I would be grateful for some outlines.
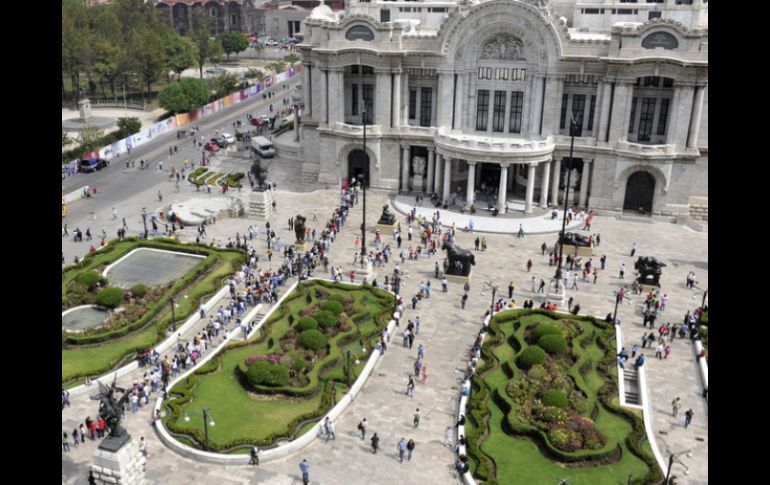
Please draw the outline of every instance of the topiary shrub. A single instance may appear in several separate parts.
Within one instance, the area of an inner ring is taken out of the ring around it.
[[[96,298],[96,302],[100,305],[109,308],[114,308],[118,306],[122,301],[124,296],[123,290],[119,288],[114,287],[110,287],[104,289],[100,291]]]
[[[558,334],[546,334],[539,338],[538,345],[550,354],[561,353],[565,352],[567,349],[567,344],[566,340],[562,335]]]
[[[343,306],[339,301],[330,300],[332,301],[327,301],[322,304],[321,307],[322,310],[331,312],[336,316],[343,312]]]
[[[82,273],[78,276],[76,281],[81,284],[85,286],[90,290],[96,287],[97,283],[103,278],[95,271],[88,271]]]
[[[312,330],[307,330],[301,333],[299,340],[301,346],[307,349],[316,351],[324,347],[325,347],[327,339],[320,331],[314,329]]]
[[[517,365],[523,369],[527,369],[534,365],[545,363],[545,351],[540,347],[535,345],[533,346],[529,346],[520,353],[517,359]]]
[[[247,370],[246,374],[249,381],[252,385],[279,386],[285,385],[288,381],[289,376],[286,368],[280,365],[276,365],[265,361],[257,361],[250,364]]]
[[[537,342],[543,336],[549,334],[555,334],[562,335],[562,330],[558,325],[550,323],[544,323],[539,325],[533,330],[531,335],[534,342]]]
[[[527,373],[527,377],[533,380],[541,380],[545,378],[547,374],[547,372],[544,367],[545,366],[539,365],[533,365]]]
[[[543,393],[541,400],[544,405],[548,406],[552,406],[560,408],[565,408],[569,405],[567,397],[564,392],[558,389],[550,389]]]
[[[303,332],[307,330],[313,330],[317,329],[319,325],[317,320],[314,318],[309,316],[305,316],[300,318],[295,328],[300,332]]]
[[[133,286],[132,286],[130,290],[132,295],[136,298],[143,298],[146,294],[148,290],[146,285],[142,284],[137,284]]]
[[[322,310],[317,313],[314,316],[315,319],[322,328],[327,328],[334,327],[337,323],[337,319],[335,314],[330,311],[326,310]]]

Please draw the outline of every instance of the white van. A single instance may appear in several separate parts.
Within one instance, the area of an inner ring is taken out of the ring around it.
[[[274,157],[275,153],[272,143],[266,138],[262,136],[258,136],[251,139],[252,148],[260,157],[265,158],[270,158]]]

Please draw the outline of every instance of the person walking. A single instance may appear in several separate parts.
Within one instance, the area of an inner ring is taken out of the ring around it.
[[[417,428],[418,428],[420,420],[420,411],[418,407],[415,412],[413,422],[415,430]]]
[[[423,359],[424,357],[424,346],[423,344],[419,344],[418,347],[417,351],[418,351],[417,355],[417,359]]]
[[[420,372],[422,365],[421,359],[418,358],[414,363],[414,377],[418,379]]]
[[[423,377],[422,381],[423,385],[426,385],[427,384],[428,374],[428,368],[427,364],[424,364],[422,368],[422,373]]]
[[[678,413],[682,406],[680,397],[676,397],[672,402],[672,413],[673,417],[677,417]]]
[[[335,432],[334,423],[330,420],[328,416],[325,418],[324,425],[324,429],[326,436],[326,441],[332,440],[336,440],[336,436]]]
[[[376,454],[379,447],[379,443],[380,439],[376,432],[372,435],[371,440],[371,445],[373,453]]]
[[[303,485],[308,485],[309,483],[309,477],[310,465],[306,458],[303,458],[299,465],[300,471],[301,469],[302,475]]]
[[[407,443],[404,437],[402,437],[397,444],[397,448],[399,455],[400,463],[403,463],[404,453],[406,450]]]
[[[535,293],[536,291],[536,280],[535,276],[532,276],[531,280],[531,284],[532,290],[531,288],[532,293]]]
[[[632,257],[634,256],[637,249],[637,244],[635,241],[632,245],[631,251],[630,252],[630,256]]]
[[[606,260],[606,255],[602,255],[601,259],[600,257],[601,270],[605,270]]]
[[[512,281],[509,283],[508,290],[508,297],[510,300],[513,296],[513,293],[515,288],[514,284]]]
[[[625,263],[621,263],[619,273],[619,277],[620,279],[624,279],[625,267]]]
[[[259,450],[257,446],[254,444],[251,448],[250,453],[250,458],[251,456],[250,463],[251,465],[258,466],[259,464],[259,459],[258,454]]]
[[[537,293],[543,293],[546,284],[543,278],[542,280],[542,277],[538,288]]]
[[[415,383],[413,377],[410,375],[408,379],[407,389],[406,393],[408,396],[413,398],[414,389],[415,387]]]
[[[468,297],[467,293],[463,295],[461,299],[461,308],[464,309],[465,309],[466,304]]]
[[[415,448],[415,444],[414,440],[410,438],[407,443],[406,445],[407,451],[407,460],[411,462],[412,455]]]
[[[529,259],[526,264],[527,270],[527,272],[530,272],[531,268],[532,268],[533,264],[531,259]]]
[[[578,274],[576,271],[573,276],[573,283],[571,289],[575,290],[579,290],[578,285]]]
[[[360,432],[361,430],[361,440],[364,440],[366,435],[366,429],[367,423],[366,418],[364,418],[359,422],[358,427],[357,427]]]
[[[631,358],[635,358],[636,354],[638,351],[638,346],[635,342],[632,346],[632,353]]]
[[[685,421],[684,426],[686,430],[689,425],[690,425],[694,414],[693,410],[690,407],[685,413]]]
[[[541,246],[541,250],[543,257],[547,249],[547,245],[546,242],[543,242]]]
[[[68,439],[68,434],[65,432],[63,432],[62,444],[64,453],[65,452],[69,452],[70,451],[70,447]]]

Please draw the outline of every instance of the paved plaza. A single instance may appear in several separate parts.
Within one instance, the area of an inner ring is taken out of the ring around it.
[[[400,265],[408,273],[401,290],[407,306],[405,320],[420,316],[423,323],[412,350],[401,347],[401,338],[396,335],[358,397],[336,422],[337,440],[328,442],[316,440],[300,453],[256,467],[228,467],[198,463],[173,453],[163,446],[150,427],[150,406],[126,415],[126,427],[135,439],[144,435],[149,444],[148,483],[247,484],[301,484],[298,463],[305,456],[311,464],[311,484],[363,483],[458,483],[452,468],[453,455],[447,444],[447,428],[454,424],[460,382],[469,350],[492,298],[484,282],[496,284],[506,297],[510,280],[517,286],[513,296],[518,305],[532,297],[538,306],[543,297],[532,292],[531,277],[549,279],[554,270],[539,250],[542,243],[554,244],[555,234],[516,237],[512,234],[483,233],[488,245],[487,252],[477,252],[467,309],[460,309],[461,286],[450,282],[449,293],[441,293],[439,281],[433,278],[434,262],[443,260],[443,253]],[[603,317],[614,308],[614,291],[631,283],[634,259],[628,254],[634,241],[638,244],[637,256],[653,255],[665,262],[661,289],[671,300],[659,322],[679,323],[685,312],[699,306],[702,289],[708,287],[708,234],[663,221],[632,222],[601,215],[593,222],[592,233],[601,233],[601,245],[596,248],[594,261],[607,254],[607,270],[600,271],[597,283],[579,283],[579,289],[567,291],[586,313]],[[695,450],[693,458],[682,457],[692,474],[678,483],[707,484],[708,464],[708,414],[690,340],[675,340],[668,360],[647,359],[647,373],[657,442],[664,456],[667,444],[674,453],[690,447]],[[293,232],[288,229],[287,219],[299,213],[308,216],[308,227],[320,229],[339,200],[335,190],[294,193],[276,190],[277,213],[269,219],[283,242],[293,241]],[[331,263],[349,272],[353,267],[354,244],[363,211],[360,203],[353,208],[343,230],[331,248]],[[97,443],[87,440],[86,445],[62,455],[62,482],[68,485],[86,483],[87,467]],[[640,295],[633,295],[618,311],[627,348],[642,337]],[[420,342],[425,346],[429,376],[427,385],[418,384],[414,398],[405,396],[406,379]],[[96,403],[78,395],[63,413],[63,429],[68,431],[96,412]],[[243,219],[222,219],[207,228],[207,239],[224,241],[256,222]],[[367,243],[373,242],[375,224],[383,204],[391,202],[390,194],[371,190],[367,192]],[[678,395],[696,414],[692,425],[685,431],[682,416],[673,420],[669,402]],[[374,456],[369,449],[369,440],[361,441],[355,424],[366,416],[370,431],[381,435],[381,452]],[[399,465],[395,445],[401,436],[414,439],[417,445],[412,462]],[[432,279],[433,294],[413,311],[409,299],[418,292],[419,283]],[[461,247],[471,249],[477,234],[457,230],[457,240]],[[267,265],[265,239],[251,241],[261,257],[260,265]],[[691,270],[697,272],[699,289],[686,289],[684,279]],[[389,264],[375,269],[379,281],[392,272],[396,257]],[[423,416],[418,430],[412,429],[412,416],[417,407]],[[182,240],[193,241],[197,231],[185,229]],[[618,279],[619,264],[626,264],[626,280]],[[136,373],[118,381],[127,384],[142,374]],[[383,235],[384,242],[397,246],[389,234]],[[403,239],[404,248],[420,243]],[[318,222],[312,222],[313,208],[318,210]],[[525,267],[530,258],[534,263],[530,274]],[[72,243],[76,249],[85,250],[85,245]],[[676,464],[675,473],[684,478]],[[398,213],[405,229],[404,215]]]

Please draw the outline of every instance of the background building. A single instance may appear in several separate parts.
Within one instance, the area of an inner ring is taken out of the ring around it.
[[[503,208],[507,201],[520,200],[526,213],[561,202],[568,169],[572,171],[571,203],[607,210],[638,209],[665,215],[688,215],[691,198],[708,198],[708,2],[703,0],[628,1],[564,0],[348,1],[345,12],[336,13],[324,5],[315,8],[303,25],[303,141],[304,172],[329,185],[363,173],[370,186],[407,191],[437,192],[445,200],[469,201],[481,196]],[[575,162],[568,168],[570,113],[576,118]],[[363,113],[367,116],[367,147],[362,151]]]

